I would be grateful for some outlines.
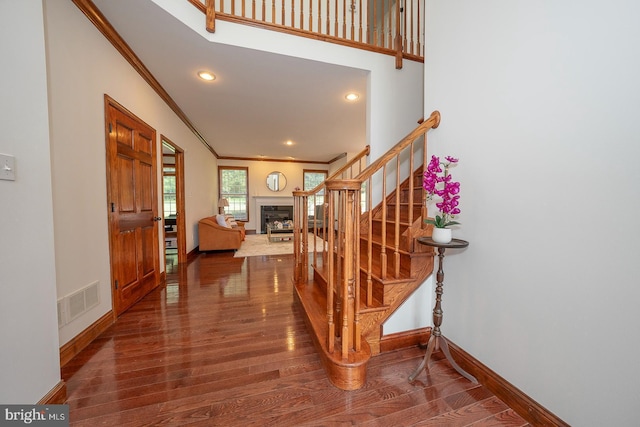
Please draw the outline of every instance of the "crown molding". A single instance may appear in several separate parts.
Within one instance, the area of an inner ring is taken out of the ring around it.
[[[97,7],[91,0],[72,0],[73,2],[116,49],[164,101],[173,111],[216,158],[219,158],[213,147],[209,144],[187,116],[173,99],[157,80],[132,49],[120,35]]]

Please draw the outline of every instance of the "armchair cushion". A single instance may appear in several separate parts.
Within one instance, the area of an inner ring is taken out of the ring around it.
[[[226,224],[232,227],[238,226],[238,224],[233,215],[226,214],[224,217],[225,219]]]
[[[217,222],[219,226],[230,228],[230,226],[226,221],[225,216],[221,214],[219,214],[215,216]]]

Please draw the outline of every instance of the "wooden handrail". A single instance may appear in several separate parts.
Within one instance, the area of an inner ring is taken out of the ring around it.
[[[370,147],[369,145],[365,146],[367,147],[357,154],[350,160],[325,180],[325,182],[336,179],[343,176],[344,173],[349,170],[355,165],[360,163],[364,157],[370,155]],[[317,186],[311,190],[305,191],[299,191],[294,194],[300,196],[305,195],[310,196],[319,192],[324,186],[324,181]]]
[[[418,126],[381,157],[371,164],[359,175],[356,178],[363,181],[369,178],[379,169],[385,164],[395,157],[401,152],[419,136],[423,134],[428,130],[438,128],[440,121],[440,114],[438,110],[432,112],[429,118]]]
[[[343,166],[331,175],[327,180],[337,179],[338,177],[343,176],[344,173],[352,167],[362,161],[362,159],[370,154],[370,147],[368,144],[362,151],[357,154]]]
[[[215,33],[215,19],[216,17],[215,4],[214,0],[206,0],[206,29],[208,32]]]

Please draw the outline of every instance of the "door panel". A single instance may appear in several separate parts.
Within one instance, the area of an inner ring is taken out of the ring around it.
[[[138,278],[136,242],[135,231],[120,232],[118,236],[119,245],[117,245],[114,261],[118,267],[118,279],[120,288],[125,288],[135,284]]]
[[[118,316],[159,284],[159,262],[157,198],[155,131],[109,98],[105,97],[105,103],[107,114],[107,172],[110,226],[111,267],[113,279],[113,289],[114,311]]]
[[[155,231],[155,227],[146,227],[141,230],[142,240],[142,272],[145,277],[152,273],[155,273],[155,263],[157,243],[157,234]]]
[[[141,162],[140,167],[141,195],[140,196],[140,208],[141,212],[153,212],[153,204],[152,195],[149,190],[153,185],[153,179],[152,166],[148,164],[142,164]]]
[[[118,156],[117,169],[118,207],[120,213],[130,213],[134,212],[135,206],[134,193],[133,191],[135,183],[134,176],[134,160],[120,156]]]

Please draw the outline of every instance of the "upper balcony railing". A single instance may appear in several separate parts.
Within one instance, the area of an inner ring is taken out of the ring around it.
[[[247,24],[372,51],[395,56],[397,68],[402,68],[402,58],[417,61],[424,61],[424,0],[187,0],[207,15],[207,30],[214,32],[216,19]]]

